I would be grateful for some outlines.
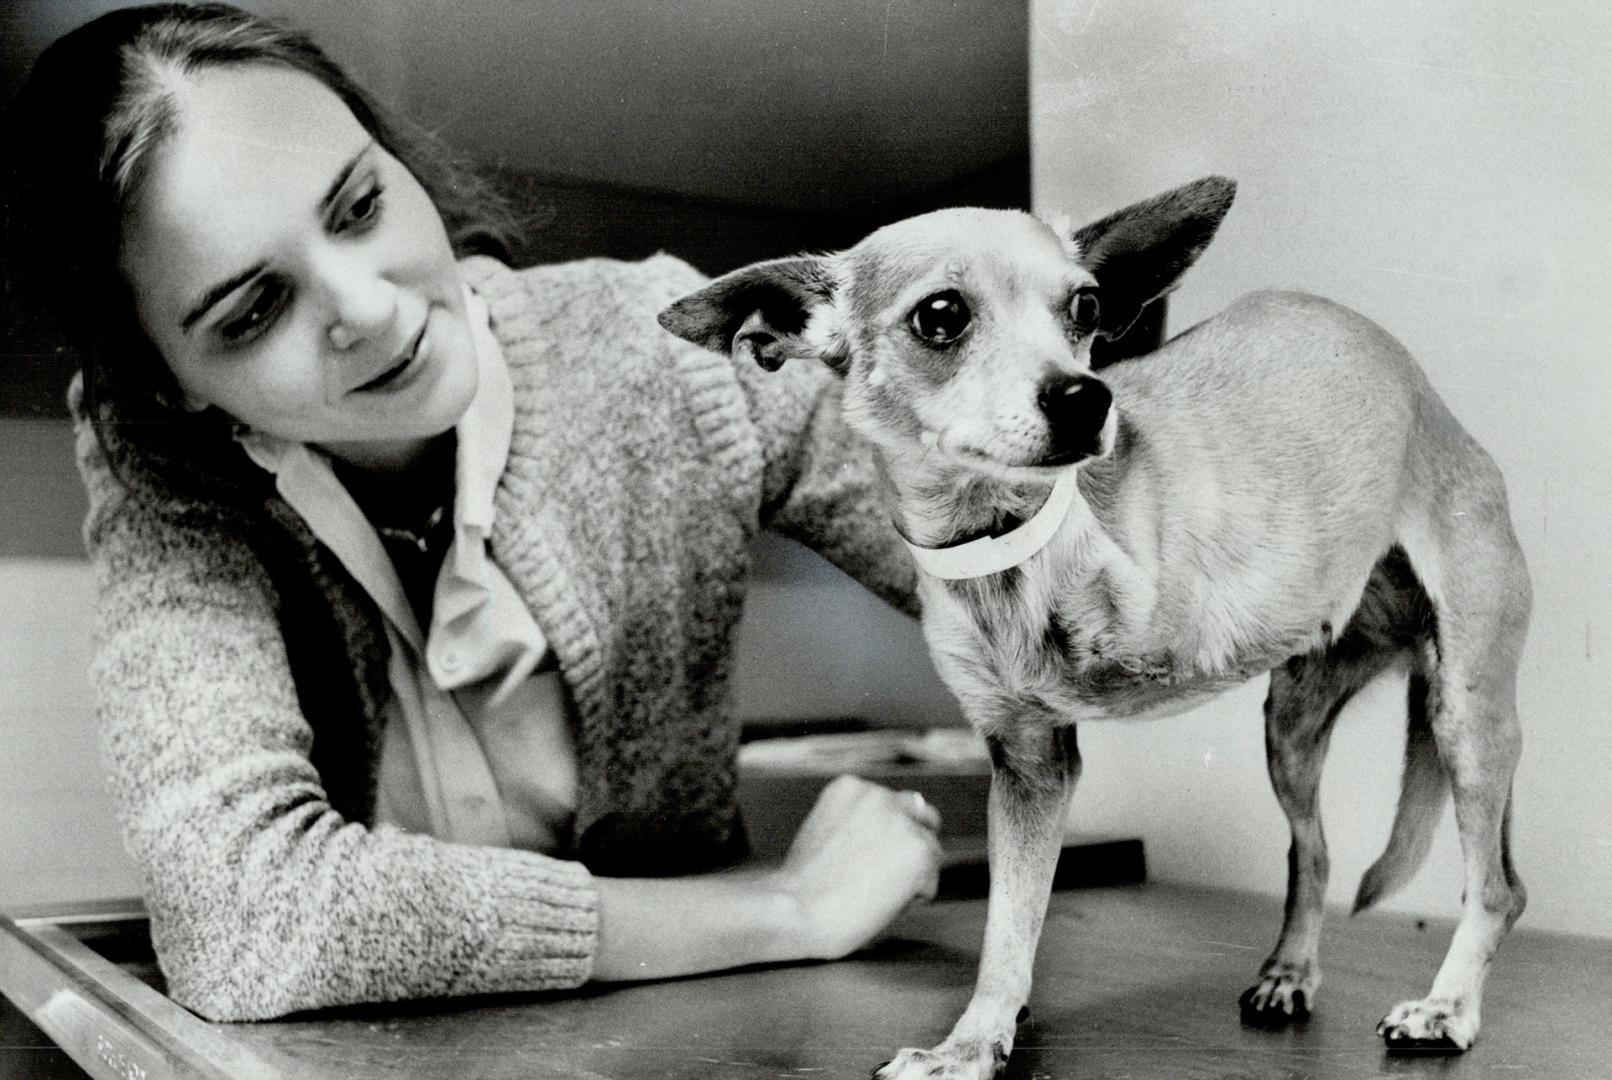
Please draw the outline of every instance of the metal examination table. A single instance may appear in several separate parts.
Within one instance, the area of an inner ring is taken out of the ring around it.
[[[987,767],[925,743],[856,768],[897,787],[917,788],[943,809],[948,860],[940,901],[904,915],[878,946],[837,963],[782,965],[658,983],[591,987],[578,994],[502,996],[332,1010],[261,1024],[206,1024],[165,997],[140,907],[130,903],[45,910],[0,922],[0,990],[15,1006],[0,1002],[0,1080],[216,1078],[220,1080],[393,1079],[760,1080],[862,1077],[902,1045],[931,1045],[943,1037],[970,995],[985,915],[981,827]],[[1032,1005],[1006,1076],[1108,1080],[1321,1080],[1370,1076],[1527,1080],[1612,1080],[1603,1033],[1612,1014],[1612,942],[1518,929],[1504,942],[1486,993],[1481,1041],[1467,1056],[1389,1055],[1373,1032],[1389,1005],[1425,991],[1448,943],[1451,922],[1384,913],[1332,914],[1322,948],[1326,979],[1315,1017],[1302,1028],[1269,1033],[1241,1027],[1236,1002],[1276,937],[1282,907],[1279,899],[1147,882],[1140,840],[1076,837],[1066,847],[1038,958]],[[814,743],[813,760],[751,753],[741,783],[741,797],[759,855],[779,854],[823,781],[866,750],[854,739]]]
[[[982,899],[943,900],[902,918],[892,936],[875,948],[839,963],[778,966],[654,984],[596,988],[571,996],[531,995],[335,1010],[260,1025],[205,1024],[165,998],[135,910],[8,922],[0,930],[0,974],[9,997],[96,1078],[217,1078],[529,1080],[538,1077],[687,1080],[862,1077],[897,1046],[940,1039],[970,993],[984,912]],[[1039,958],[1031,1019],[1022,1027],[1008,1077],[1299,1080],[1370,1076],[1590,1080],[1612,1077],[1602,1039],[1612,1000],[1612,943],[1519,930],[1506,942],[1485,998],[1485,1031],[1476,1049],[1462,1057],[1388,1055],[1372,1031],[1388,1004],[1425,986],[1443,953],[1450,924],[1382,914],[1333,919],[1324,953],[1329,974],[1316,1017],[1301,1029],[1271,1033],[1241,1027],[1235,1001],[1272,940],[1281,903],[1273,899],[1181,886],[1146,884],[1062,889],[1054,897]],[[65,1077],[59,1053],[42,1047],[6,1050],[14,1064],[0,1076]]]

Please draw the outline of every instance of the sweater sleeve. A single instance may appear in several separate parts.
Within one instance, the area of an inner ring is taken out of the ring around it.
[[[918,612],[916,568],[897,534],[884,503],[871,447],[845,425],[841,410],[841,383],[824,365],[793,360],[774,373],[753,364],[733,364],[733,374],[741,388],[749,420],[756,432],[762,457],[761,526],[811,548],[898,609],[913,616]],[[707,279],[692,267],[670,256],[650,260],[667,303],[700,287]],[[672,338],[672,348],[699,349]]]
[[[267,575],[247,544],[221,518],[196,508],[177,514],[129,495],[112,475],[87,425],[81,424],[79,458],[92,506],[85,530],[100,595],[92,675],[107,771],[127,845],[143,877],[154,943],[172,998],[211,1020],[263,1019],[315,1007],[420,997],[574,987],[588,980],[597,940],[597,894],[584,866],[527,852],[464,846],[347,821],[329,805],[310,756],[313,734],[299,707]]]

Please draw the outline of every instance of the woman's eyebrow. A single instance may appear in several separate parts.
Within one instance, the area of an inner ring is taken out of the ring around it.
[[[192,327],[217,303],[241,285],[263,270],[266,264],[258,263],[209,288],[191,305],[181,321],[181,331],[188,334]],[[372,137],[344,164],[321,199],[319,205],[319,212],[322,216],[335,201],[351,176],[364,157],[376,143]]]
[[[181,322],[181,331],[188,334],[193,326],[209,310],[227,295],[265,269],[266,263],[257,263],[238,274],[211,287],[193,304]]]
[[[371,138],[346,163],[339,172],[321,200],[319,207],[322,215],[334,203],[353,172],[375,143],[375,139]]]

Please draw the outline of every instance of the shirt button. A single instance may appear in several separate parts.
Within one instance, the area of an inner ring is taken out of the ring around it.
[[[459,668],[461,661],[459,654],[455,651],[451,650],[447,650],[442,653],[440,659],[441,665],[444,671],[450,673],[455,671]]]

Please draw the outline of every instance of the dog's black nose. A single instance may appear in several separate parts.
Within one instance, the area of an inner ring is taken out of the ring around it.
[[[1112,400],[1112,394],[1103,382],[1089,375],[1057,376],[1043,385],[1038,396],[1039,406],[1048,420],[1053,442],[1059,451],[1095,452]]]

